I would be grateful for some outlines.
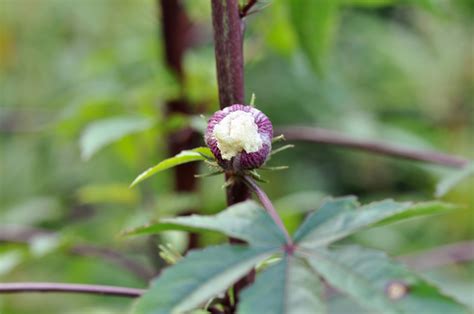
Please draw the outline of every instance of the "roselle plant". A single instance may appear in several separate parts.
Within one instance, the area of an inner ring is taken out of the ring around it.
[[[137,177],[132,185],[136,185],[154,174],[179,164],[200,160],[209,164],[216,171],[209,174],[227,173],[227,185],[232,185],[236,181],[244,182],[257,197],[260,203],[250,200],[231,206],[217,214],[208,216],[196,215],[162,219],[158,222],[126,231],[126,235],[143,235],[175,230],[199,232],[209,230],[222,233],[231,238],[242,240],[245,244],[224,244],[190,252],[167,269],[151,283],[149,290],[138,299],[134,307],[134,313],[184,313],[201,308],[210,312],[226,312],[234,308],[239,313],[324,313],[326,308],[327,284],[348,296],[368,311],[387,313],[467,313],[466,309],[452,298],[439,291],[437,287],[380,251],[353,245],[332,245],[336,242],[364,229],[396,222],[414,217],[433,214],[452,209],[450,205],[439,202],[400,202],[385,200],[362,205],[352,196],[326,199],[317,210],[309,214],[294,234],[290,236],[270,200],[256,181],[260,176],[257,171],[265,162],[270,153],[273,130],[269,118],[252,106],[236,104],[215,113],[209,120],[205,138],[208,148],[202,147],[183,152],[156,165]],[[235,299],[228,304],[225,295],[234,283],[254,268],[258,269],[255,281],[240,292],[238,304]]]
[[[329,144],[402,158],[460,168],[437,186],[436,196],[442,195],[463,178],[473,173],[474,167],[464,158],[400,146],[373,140],[359,140],[345,134],[321,128],[299,126],[274,127],[270,119],[277,121],[278,111],[263,110],[274,103],[256,102],[254,94],[248,102],[244,92],[244,71],[243,40],[248,18],[274,2],[253,0],[211,0],[219,103],[195,97],[187,90],[196,73],[186,73],[185,55],[205,38],[193,14],[187,15],[185,1],[159,0],[158,4],[161,12],[160,27],[163,39],[163,61],[173,78],[173,91],[162,97],[163,118],[129,117],[129,107],[122,115],[88,123],[80,138],[82,158],[87,161],[104,146],[131,134],[149,130],[162,123],[152,137],[166,148],[168,158],[140,174],[131,184],[132,188],[168,169],[173,171],[173,194],[157,196],[157,204],[165,208],[166,196],[179,207],[170,218],[156,217],[144,225],[123,231],[121,240],[137,239],[152,243],[151,248],[139,250],[154,262],[153,266],[140,263],[135,245],[126,257],[126,250],[82,244],[60,238],[57,234],[36,229],[14,236],[0,228],[0,241],[26,241],[35,255],[61,248],[76,256],[98,257],[134,275],[145,289],[87,284],[30,282],[0,283],[0,293],[33,292],[63,292],[96,294],[137,298],[130,306],[131,313],[335,313],[434,313],[453,314],[469,312],[458,294],[434,283],[404,256],[392,257],[386,252],[354,244],[351,235],[414,218],[450,212],[458,207],[441,201],[412,202],[387,199],[361,203],[355,195],[310,200],[309,205],[291,204],[291,210],[305,219],[297,226],[289,226],[288,220],[281,216],[266,193],[268,173],[294,167],[306,157],[291,149],[294,141]],[[309,70],[319,79],[307,84],[325,84],[323,60],[327,53],[334,27],[343,8],[375,8],[394,5],[396,1],[332,0],[310,1],[275,1],[276,15],[269,28],[276,28],[286,40],[296,42]],[[472,241],[437,249],[445,255],[426,254],[434,263],[447,264],[474,259]],[[194,197],[199,187],[204,194],[226,193],[228,203],[211,216],[202,214],[207,205],[185,200],[187,196]],[[139,198],[137,189],[128,189],[129,172],[126,185],[104,187],[101,193],[127,201]],[[161,239],[161,232],[184,231],[188,240],[186,247],[178,248]],[[79,199],[103,201],[95,188],[89,186],[80,190]],[[203,233],[217,233],[229,238],[218,245],[206,246]],[[295,111],[292,101],[308,101],[295,92],[286,101],[283,115]],[[271,94],[278,88],[277,77],[290,85],[293,77],[271,73]],[[207,184],[210,176],[221,176],[222,190],[212,188]],[[293,162],[283,166],[278,153],[284,150],[293,155]],[[114,93],[114,99],[136,99],[133,89],[129,94]],[[319,107],[320,98],[313,96],[309,99],[315,112],[325,111]],[[433,11],[432,1],[414,1],[419,6]],[[147,203],[155,191],[146,188],[142,190]],[[137,203],[133,205],[149,211],[154,205]],[[417,236],[431,230],[428,224],[418,231]],[[212,83],[204,87],[201,79],[199,88],[214,90]],[[281,17],[281,6],[285,7],[288,21]],[[10,255],[6,263],[15,263],[16,255]],[[297,84],[305,85],[304,72]],[[103,219],[100,223],[101,230],[108,230]],[[145,152],[157,149],[144,144]],[[199,172],[199,162],[208,170]],[[133,174],[139,166],[132,161]],[[87,222],[86,232],[95,226]],[[277,31],[273,30],[264,35],[270,37]],[[393,14],[382,10],[377,14]],[[198,115],[209,117],[199,121]],[[341,113],[350,116],[351,110]],[[155,107],[144,110],[155,112]],[[133,64],[134,70],[141,65]],[[138,148],[133,154],[140,155]]]

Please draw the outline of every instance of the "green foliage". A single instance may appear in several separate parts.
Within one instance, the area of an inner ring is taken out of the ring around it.
[[[311,310],[322,314],[326,307],[323,300],[323,286],[314,271],[335,287],[346,293],[367,309],[378,310],[388,313],[412,313],[424,310],[439,313],[467,313],[465,307],[438,291],[435,287],[379,252],[354,246],[328,250],[328,245],[380,221],[393,222],[427,214],[444,207],[436,202],[425,204],[398,203],[390,200],[360,206],[354,197],[327,200],[316,212],[310,215],[296,232],[293,244],[285,243],[285,239],[266,213],[253,202],[246,202],[235,205],[215,216],[205,217],[198,216],[163,219],[160,223],[139,229],[135,233],[147,234],[171,229],[188,230],[209,229],[248,241],[248,247],[222,246],[191,253],[156,279],[147,293],[139,299],[134,313],[176,313],[192,309],[205,303],[229,286],[245,272],[235,273],[236,269],[249,268],[278,252],[284,257],[258,275],[255,284],[245,290],[238,308],[239,313],[270,311],[274,313],[304,313]],[[228,254],[232,248],[240,254]]]
[[[226,205],[221,176],[199,180],[197,189],[188,194],[173,190],[172,171],[155,177],[139,189],[127,189],[136,172],[169,157],[170,134],[189,126],[203,131],[207,122],[197,114],[208,115],[218,109],[209,1],[183,1],[192,23],[198,27],[193,45],[185,53],[183,65],[184,83],[179,82],[165,65],[164,48],[155,1],[117,0],[25,0],[1,2],[0,20],[0,282],[40,280],[108,284],[143,288],[147,283],[118,264],[102,257],[72,255],[72,248],[76,243],[114,250],[135,262],[160,269],[165,264],[157,262],[158,246],[170,243],[174,251],[169,260],[175,262],[186,249],[186,233],[165,232],[158,237],[114,237],[119,230],[153,221],[192,211],[202,214],[171,227],[197,231],[207,228],[227,234],[227,228],[248,241],[253,234],[252,248],[280,241],[270,225],[262,210],[248,219],[239,215],[239,233],[231,226],[232,220],[216,215]],[[258,0],[257,12],[245,19],[245,63],[246,100],[254,92],[258,97],[258,107],[271,117],[275,127],[291,124],[306,124],[344,131],[358,138],[376,139],[409,147],[450,152],[472,159],[473,118],[472,33],[473,0],[339,0],[328,1]],[[271,183],[264,185],[290,232],[297,229],[305,214],[319,207],[324,196],[357,194],[365,204],[376,199],[423,200],[433,193],[436,179],[445,174],[439,167],[336,149],[323,145],[299,143],[293,150],[280,153],[278,163],[291,166],[287,171],[264,173]],[[445,202],[420,203],[370,225],[375,227],[422,214],[417,220],[359,232],[343,242],[368,243],[395,255],[473,238],[472,212],[469,206],[474,200],[469,180],[453,183],[465,175],[455,170],[438,185],[438,194]],[[259,263],[256,284],[241,294],[243,304],[255,304],[257,298],[267,306],[283,307],[264,296],[270,292],[286,296],[289,301],[299,295],[307,301],[292,305],[293,310],[322,299],[329,313],[366,313],[370,311],[340,295],[321,298],[319,284],[301,251],[289,258],[281,249],[277,256]],[[87,296],[29,295],[0,295],[0,313],[13,313],[123,313],[132,301],[128,299]],[[471,304],[473,269],[470,264],[459,264],[416,272],[435,279],[444,292]],[[361,207],[350,198],[329,209],[320,208],[295,234],[309,234],[330,221],[335,222]],[[168,100],[190,99],[192,114],[166,114]],[[200,233],[199,246],[206,246],[223,240],[211,232]],[[383,268],[363,259],[368,250],[355,248],[351,261]],[[265,281],[288,282],[283,293],[280,286],[267,287]],[[447,300],[434,293],[429,301],[439,305]],[[425,214],[450,212],[446,215],[426,219]],[[291,276],[276,274],[282,269],[294,271]],[[340,252],[321,250],[332,258]],[[433,291],[415,281],[428,295]],[[302,283],[297,274],[304,274],[308,279]],[[199,222],[199,230],[187,225]],[[313,293],[304,295],[310,285]],[[332,308],[338,298],[340,307]],[[449,210],[460,206],[462,211]]]
[[[355,246],[349,246],[333,249],[329,251],[322,249],[305,251],[309,264],[334,287],[350,296],[358,303],[369,309],[386,313],[421,313],[425,312],[434,313],[468,313],[467,309],[449,297],[445,296],[435,287],[410,271],[406,267],[391,260],[382,252]]]
[[[325,245],[343,238],[364,228],[377,224],[390,223],[413,217],[427,215],[448,210],[453,208],[451,205],[438,202],[431,202],[414,204],[408,203],[400,203],[388,200],[373,203],[360,207],[356,206],[354,197],[326,202],[321,209],[309,216],[295,235],[295,240],[303,246],[312,248],[318,246]]]
[[[137,235],[152,234],[167,230],[184,230],[188,231],[211,230],[220,232],[230,237],[240,239],[249,243],[255,246],[277,246],[281,245],[286,241],[282,233],[264,210],[256,203],[252,201],[242,202],[230,207],[214,216],[205,216],[195,215],[180,217],[161,219],[159,223],[148,225],[124,232],[126,235]]]
[[[319,278],[306,263],[304,260],[293,256],[286,256],[276,264],[269,267],[260,274],[253,285],[242,292],[241,299],[238,309],[238,314],[265,313],[273,313],[277,314],[294,313],[325,313],[325,306],[322,298],[324,287]]]
[[[201,161],[208,160],[214,158],[209,148],[205,147],[200,147],[190,150],[186,150],[181,152],[175,156],[162,161],[155,166],[148,169],[142,173],[131,183],[130,187],[133,187],[144,180],[152,176],[157,173],[170,168],[174,167],[178,165],[187,163],[195,161]]]
[[[275,250],[271,248],[257,248],[234,245],[223,245],[192,252],[174,266],[164,271],[156,280],[152,282],[150,288],[143,296],[139,298],[134,308],[134,313],[140,314],[152,313],[156,314],[181,313],[191,310],[204,303],[209,299],[224,291],[232,283],[244,275],[258,263],[270,256]]]

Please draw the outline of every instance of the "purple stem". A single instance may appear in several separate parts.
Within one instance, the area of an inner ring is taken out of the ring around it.
[[[320,128],[299,126],[289,126],[279,128],[275,131],[284,135],[287,140],[292,141],[304,141],[341,146],[349,148],[358,149],[390,156],[413,160],[428,162],[442,165],[452,167],[462,168],[468,164],[469,160],[456,156],[449,155],[437,152],[420,150],[407,148],[385,143],[380,141],[356,139],[341,133]]]
[[[145,290],[125,287],[108,286],[100,285],[73,284],[41,282],[23,282],[19,283],[0,283],[0,293],[14,293],[37,292],[51,292],[74,293],[80,293],[102,295],[125,297],[131,297],[133,298],[138,297],[145,292]]]
[[[283,233],[285,236],[288,246],[292,246],[293,244],[292,240],[288,232],[281,219],[270,200],[266,194],[251,177],[245,175],[244,180],[248,185],[252,191],[254,191],[261,203],[264,207],[273,220]]]

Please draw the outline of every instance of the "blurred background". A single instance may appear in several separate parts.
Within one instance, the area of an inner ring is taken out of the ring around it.
[[[168,233],[158,238],[128,238],[119,235],[121,231],[157,218],[180,214],[192,208],[201,213],[213,213],[226,208],[222,176],[198,180],[194,191],[176,191],[174,171],[163,172],[131,190],[127,186],[141,172],[170,154],[169,143],[188,124],[200,130],[205,122],[198,114],[208,115],[218,109],[217,88],[209,1],[181,1],[193,26],[192,44],[181,59],[184,78],[178,78],[166,63],[160,6],[152,0],[0,0],[0,282],[27,281],[50,281],[147,287],[146,279],[162,267],[157,243],[169,243],[179,251],[186,250],[188,237],[180,233]],[[246,98],[255,93],[257,106],[271,118],[275,126],[295,125],[316,126],[340,131],[361,139],[375,139],[407,147],[436,150],[473,159],[474,53],[473,4],[472,0],[358,0],[318,1],[306,1],[304,6],[285,0],[259,1],[257,12],[247,17],[245,52]],[[289,170],[262,174],[270,183],[264,185],[290,230],[294,230],[308,210],[314,210],[325,196],[358,195],[363,203],[386,198],[417,201],[434,199],[436,183],[457,170],[418,162],[406,161],[325,145],[298,143],[295,148],[279,154],[269,164],[290,166]],[[456,186],[441,199],[459,205],[461,209],[445,214],[365,231],[348,240],[383,249],[396,256],[472,239],[474,194],[472,177]],[[0,313],[125,313],[131,299],[77,295],[21,295],[0,295]],[[474,268],[472,262],[426,270],[424,274],[443,284],[445,292],[474,307]],[[177,98],[186,100],[191,114],[169,112],[169,101]],[[213,233],[198,238],[199,247],[226,240]]]

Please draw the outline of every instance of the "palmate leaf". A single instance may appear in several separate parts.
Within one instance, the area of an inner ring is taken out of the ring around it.
[[[164,160],[140,174],[132,183],[129,187],[133,187],[144,180],[148,178],[161,171],[174,167],[178,165],[195,161],[200,161],[209,159],[213,157],[208,147],[199,147],[191,150],[185,150],[181,152],[173,157]]]
[[[148,291],[138,299],[132,313],[141,314],[172,314],[183,313],[197,307],[222,292],[256,265],[273,254],[276,250],[262,247],[256,248],[237,245],[220,245],[222,246],[211,247],[198,251],[192,251],[181,261],[165,270],[157,279],[152,282]]]
[[[290,256],[286,256],[277,264],[273,265],[258,275],[254,284],[242,292],[237,313],[242,314],[264,313],[281,314],[290,314],[325,313],[325,305],[321,298],[324,287],[315,272],[307,265],[305,261],[297,257]]]
[[[167,230],[178,230],[191,231],[210,230],[220,232],[230,237],[241,239],[255,246],[261,246],[261,245],[278,247],[285,243],[285,237],[284,235],[263,208],[253,201],[246,201],[232,206],[221,212],[216,215],[203,216],[201,215],[195,215],[172,218],[162,219],[158,223],[148,225],[124,232],[128,235],[151,234]]]
[[[448,204],[440,202],[430,202],[413,204],[408,202],[399,203],[392,200],[387,200],[376,202],[360,207],[356,207],[355,200],[345,199],[337,199],[324,204],[321,208],[307,218],[295,235],[295,242],[302,247],[312,248],[320,246],[324,246],[348,236],[364,228],[365,227],[394,222],[413,217],[427,215],[455,208]]]
[[[444,295],[435,287],[421,278],[413,274],[403,265],[390,260],[385,253],[356,246],[348,246],[329,251],[324,249],[304,251],[303,255],[307,256],[308,263],[330,284],[352,298],[358,303],[368,309],[379,311],[383,313],[405,313],[456,314],[467,313],[467,309],[449,297]]]

